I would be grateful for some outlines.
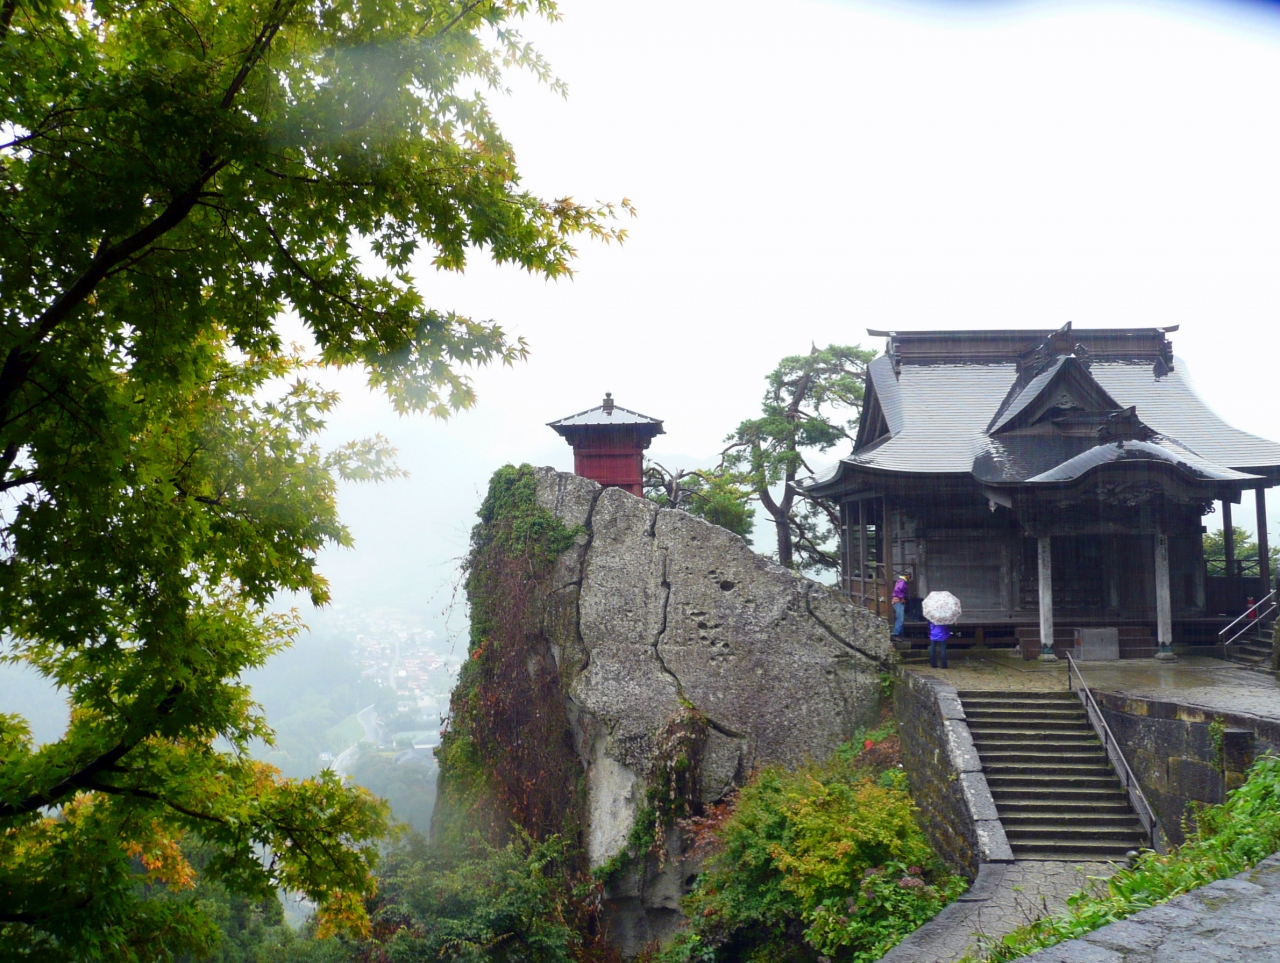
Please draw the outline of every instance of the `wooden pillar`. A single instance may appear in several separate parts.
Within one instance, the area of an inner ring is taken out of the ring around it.
[[[1161,661],[1173,661],[1177,659],[1172,650],[1172,623],[1168,536],[1162,531],[1154,535],[1155,550],[1154,555],[1158,650],[1154,658]]]
[[[1224,574],[1229,577],[1234,577],[1238,574],[1235,569],[1235,556],[1234,533],[1231,502],[1225,499],[1222,503],[1223,511],[1223,522],[1225,567]]]
[[[1263,587],[1259,601],[1271,592],[1271,576],[1269,564],[1269,547],[1268,543],[1265,495],[1266,488],[1260,487],[1255,489],[1258,559],[1260,576],[1263,583]]]
[[[1119,613],[1120,607],[1120,556],[1119,537],[1115,535],[1107,536],[1105,543],[1107,555],[1104,561],[1104,570],[1106,574],[1107,584],[1106,588],[1107,594],[1106,607],[1107,613]]]
[[[866,571],[867,563],[867,537],[866,514],[866,500],[859,500],[859,567],[860,589],[860,603],[866,607],[867,601]]]
[[[1206,563],[1203,548],[1203,539],[1198,539],[1196,545],[1194,575],[1194,608],[1203,614],[1206,608]]]
[[[1038,659],[1043,662],[1058,661],[1053,651],[1054,632],[1052,582],[1051,542],[1050,536],[1040,536],[1038,540],[1038,585],[1041,653]]]

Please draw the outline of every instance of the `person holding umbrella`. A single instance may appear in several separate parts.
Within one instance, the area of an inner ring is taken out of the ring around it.
[[[930,593],[922,603],[922,612],[930,624],[929,661],[932,668],[948,668],[946,643],[950,635],[950,626],[958,621],[962,613],[959,600],[949,592],[937,591]]]

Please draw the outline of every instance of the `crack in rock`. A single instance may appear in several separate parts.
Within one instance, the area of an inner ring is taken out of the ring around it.
[[[809,616],[835,641],[879,666],[886,669],[890,668],[890,663],[870,653],[846,639],[837,632],[824,620],[814,612],[811,602],[811,594],[816,586],[806,586],[803,594],[806,610]]]
[[[671,585],[669,580],[668,563],[668,556],[663,549],[662,562],[662,572],[660,586],[662,593],[661,621],[652,644],[652,648],[655,658],[663,673],[670,677],[675,685],[677,696],[683,704],[688,702],[684,694],[683,687],[680,679],[667,665],[660,651],[661,641],[668,628],[668,613],[671,594]]]

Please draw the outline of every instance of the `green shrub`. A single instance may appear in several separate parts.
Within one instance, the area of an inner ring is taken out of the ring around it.
[[[1198,814],[1195,831],[1183,845],[1165,855],[1145,851],[1132,868],[1121,870],[1107,880],[1105,893],[1081,892],[1069,898],[1067,910],[1025,926],[1003,938],[982,958],[991,963],[1003,963],[1089,932],[1214,881],[1238,874],[1280,849],[1280,758],[1268,754],[1256,761],[1245,784],[1230,794],[1224,804],[1205,808]]]
[[[966,881],[947,872],[934,855],[915,820],[915,811],[900,770],[876,774],[858,765],[855,746],[839,750],[827,764],[790,772],[777,768],[764,769],[741,791],[733,813],[715,834],[722,846],[710,859],[685,907],[693,925],[663,955],[663,962],[749,960],[761,961],[814,960],[821,954],[839,963],[874,961],[965,889]]]
[[[564,871],[569,859],[563,839],[553,836],[539,843],[519,830],[504,848],[480,844],[470,859],[442,863],[429,851],[416,846],[393,855],[391,871],[382,877],[387,890],[374,917],[375,930],[390,923],[391,934],[385,943],[386,956],[395,961],[474,961],[478,963],[572,963],[583,940],[575,925],[573,884]]]

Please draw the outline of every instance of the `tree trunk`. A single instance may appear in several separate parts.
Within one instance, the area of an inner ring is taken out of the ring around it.
[[[789,519],[785,514],[780,517],[775,517],[775,524],[777,532],[777,549],[779,563],[784,567],[793,568],[793,550]]]

